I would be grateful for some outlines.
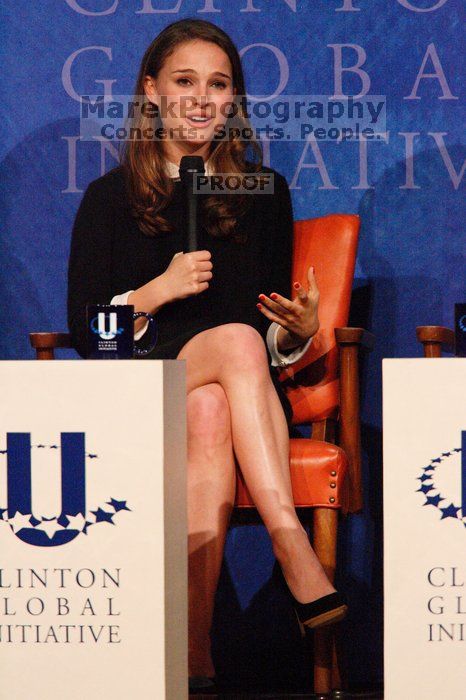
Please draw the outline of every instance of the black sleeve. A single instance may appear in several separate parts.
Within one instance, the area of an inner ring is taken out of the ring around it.
[[[271,204],[271,226],[268,246],[270,275],[265,293],[269,295],[275,292],[289,299],[291,291],[291,279],[293,259],[293,232],[294,234],[292,203],[290,192],[286,178],[274,170],[274,192]],[[267,334],[272,322],[264,315],[261,318],[259,331],[267,344]],[[271,356],[267,347],[270,362]]]
[[[292,280],[294,245],[294,222],[291,195],[287,181],[282,175],[275,173],[275,185],[276,201],[278,208],[276,215],[277,224],[274,228],[274,235],[272,250],[272,269],[271,290],[291,300],[295,294],[292,288]],[[298,349],[308,341],[304,341],[301,345],[281,352],[286,355]]]
[[[275,292],[289,299],[291,292],[291,279],[293,259],[293,216],[291,196],[287,181],[283,176],[275,172],[274,184],[275,194],[275,217],[276,225],[274,226],[270,252],[271,253],[272,275],[270,287],[270,292]]]
[[[87,356],[86,304],[94,303],[109,304],[113,295],[111,291],[111,268],[114,221],[112,204],[108,191],[97,181],[93,181],[86,189],[76,215],[72,231],[68,273],[68,323],[73,346],[83,358]]]

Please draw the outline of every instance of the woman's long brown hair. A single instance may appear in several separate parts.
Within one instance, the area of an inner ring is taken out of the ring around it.
[[[168,204],[173,193],[174,184],[165,172],[163,142],[158,139],[141,139],[127,140],[124,144],[121,161],[125,174],[132,212],[141,230],[148,236],[153,236],[160,232],[172,231],[173,227],[163,216],[163,210]],[[236,95],[245,96],[244,76],[238,51],[229,36],[217,26],[207,21],[198,19],[183,19],[169,25],[157,36],[147,49],[143,57],[135,89],[135,100],[143,97],[149,108],[150,103],[144,92],[144,78],[148,75],[156,79],[168,56],[181,44],[194,40],[202,40],[214,43],[226,53],[231,63],[233,83]],[[260,143],[254,137],[245,141],[234,135],[213,143],[209,155],[209,165],[214,173],[256,173],[261,171],[263,155]],[[232,237],[239,241],[245,240],[235,229],[237,218],[244,213],[252,203],[250,194],[237,194],[230,196],[226,193],[206,196],[202,198],[203,225],[211,236]],[[143,135],[145,129],[162,127],[160,116],[153,116],[150,109],[141,109],[131,122],[131,128]],[[251,128],[241,100],[235,118],[235,127],[239,124],[241,128]],[[252,149],[254,160],[245,156],[249,145]]]

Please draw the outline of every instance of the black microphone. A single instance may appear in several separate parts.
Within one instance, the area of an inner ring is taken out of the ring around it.
[[[192,252],[198,250],[197,202],[198,198],[197,194],[193,191],[196,174],[205,174],[204,162],[202,156],[182,156],[180,163],[179,174],[185,193],[185,221],[187,230],[188,244],[188,252]]]

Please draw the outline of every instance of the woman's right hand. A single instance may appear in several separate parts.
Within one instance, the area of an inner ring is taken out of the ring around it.
[[[200,293],[209,287],[209,281],[213,275],[212,271],[211,253],[207,250],[201,250],[188,253],[179,252],[175,254],[166,270],[161,276],[167,295],[169,301],[173,301],[195,295]]]
[[[208,282],[212,277],[212,271],[211,253],[205,250],[188,253],[179,252],[174,255],[165,272],[150,281],[141,287],[129,294],[127,303],[133,305],[136,312],[141,311],[152,314],[157,313],[165,304],[200,293],[210,286]],[[142,318],[138,318],[135,322],[135,330],[138,331],[147,322]]]

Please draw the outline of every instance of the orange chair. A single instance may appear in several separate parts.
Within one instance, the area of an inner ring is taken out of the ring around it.
[[[313,546],[329,578],[333,581],[336,565],[338,511],[354,513],[362,509],[358,372],[358,352],[361,345],[370,348],[373,337],[361,328],[347,328],[360,222],[357,215],[334,214],[313,219],[296,221],[294,225],[293,280],[299,280],[306,288],[307,270],[313,264],[320,293],[319,330],[305,355],[294,364],[281,370],[279,378],[283,383],[293,408],[293,425],[312,424],[312,439],[291,437],[290,442],[290,468],[295,506],[299,509],[313,509]],[[341,686],[334,650],[332,628],[314,632],[314,691],[323,694]],[[70,347],[70,336],[64,333],[30,333],[30,340],[39,360],[54,359],[54,349]],[[238,467],[235,515],[256,508]],[[339,433],[339,446],[334,444]]]
[[[362,329],[347,327],[360,223],[357,215],[334,214],[313,219],[296,221],[294,225],[293,278],[306,287],[307,269],[313,264],[320,293],[319,315],[320,328],[308,350],[301,359],[281,371],[279,377],[284,386],[293,408],[293,425],[312,424],[312,439],[292,437],[290,441],[290,468],[294,500],[297,509],[313,508],[313,547],[331,581],[335,575],[338,511],[356,513],[362,509],[359,400],[358,355],[360,346],[371,348],[374,337]],[[326,693],[341,686],[332,640],[332,629],[314,632],[314,692]],[[236,503],[237,508],[253,508],[254,504],[238,469]],[[339,432],[339,446],[333,444]]]

